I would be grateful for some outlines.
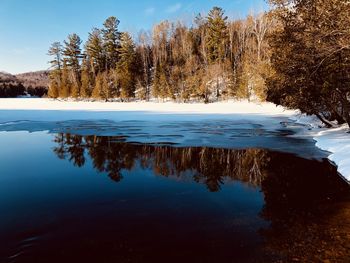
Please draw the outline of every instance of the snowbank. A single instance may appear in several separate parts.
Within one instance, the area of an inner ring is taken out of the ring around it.
[[[0,99],[0,110],[47,110],[70,111],[116,111],[139,112],[175,113],[182,113],[186,114],[190,113],[199,114],[253,114],[276,115],[289,115],[295,113],[295,111],[285,110],[284,108],[271,103],[250,103],[246,101],[230,101],[207,104],[201,103],[194,103],[190,104],[186,103],[182,103],[166,102],[162,103],[152,102],[132,102],[128,103],[108,102],[104,102],[74,101],[70,100],[66,101],[49,99],[27,98],[11,98],[9,99]]]
[[[349,128],[347,124],[341,126],[337,128],[321,128],[324,126],[320,120],[315,116],[307,116],[303,114],[296,114],[290,118],[294,120],[298,123],[306,125],[313,129],[308,132],[313,136],[313,137],[316,142],[316,146],[321,149],[327,151],[331,153],[328,157],[329,160],[335,163],[338,167],[338,171],[346,180],[350,182],[350,137]]]
[[[346,133],[350,130],[347,125],[340,126],[342,127],[331,129],[325,129],[319,132],[314,137],[317,142],[316,146],[324,150],[328,151],[332,153],[328,158],[336,164],[337,164],[339,173],[340,173],[350,182],[350,133]]]

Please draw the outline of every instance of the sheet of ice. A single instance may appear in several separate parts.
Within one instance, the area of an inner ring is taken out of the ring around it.
[[[31,99],[23,98],[21,99],[0,99],[0,124],[15,121],[56,121],[79,120],[99,120],[122,121],[159,121],[157,122],[189,121],[193,122],[206,120],[221,119],[253,121],[258,120],[260,123],[269,124],[272,128],[280,122],[277,120],[273,121],[270,117],[287,117],[294,113],[293,111],[287,111],[271,103],[265,103],[257,104],[244,101],[215,103],[211,104],[185,104],[168,102],[164,103],[146,102],[135,102],[127,103],[105,102],[63,101],[47,99]]]
[[[53,121],[24,121],[5,123],[0,126],[0,131],[27,131],[31,132],[44,131],[51,133],[66,133],[82,135],[116,136],[124,141],[135,143],[147,143],[161,145],[168,145],[192,147],[212,147],[242,149],[251,148],[263,148],[278,151],[292,153],[305,158],[316,159],[322,159],[328,157],[323,151],[319,151],[315,146],[314,141],[309,138],[300,138],[291,135],[297,133],[301,126],[295,126],[289,127],[284,124],[287,122],[280,123],[281,118],[272,118],[276,123],[273,129],[270,123],[268,129],[262,124],[258,124],[256,120],[252,121],[246,120],[220,120],[184,121],[123,121],[99,120],[89,120]]]
[[[294,111],[286,110],[282,107],[277,106],[271,103],[250,103],[246,101],[230,101],[208,104],[199,103],[191,104],[187,104],[168,102],[164,103],[146,102],[119,103],[113,102],[95,102],[73,101],[65,101],[46,99],[24,98],[20,99],[0,99],[0,123],[19,121],[55,121],[78,120],[101,120],[124,121],[191,121],[193,122],[207,120],[220,119],[252,121],[268,122],[272,125],[279,123],[280,119],[270,119],[276,117],[287,118],[296,112]]]

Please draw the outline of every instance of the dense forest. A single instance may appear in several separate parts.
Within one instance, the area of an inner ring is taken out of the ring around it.
[[[129,33],[118,31],[119,21],[114,17],[107,18],[102,29],[95,28],[89,33],[89,37],[82,51],[81,46],[82,42],[79,36],[75,34],[69,35],[63,46],[57,42],[53,43],[49,51],[53,58],[51,62],[53,69],[51,76],[50,97],[70,97],[92,98],[108,100],[114,98],[125,101],[135,98],[145,100],[152,98],[167,99],[186,102],[190,100],[200,100],[208,102],[235,96],[246,97],[256,94],[263,96],[263,82],[261,75],[267,64],[266,43],[265,36],[270,20],[267,16],[250,17],[245,21],[229,21],[221,8],[214,7],[206,17],[198,15],[190,28],[180,21],[174,22],[164,21],[154,27],[152,32],[141,31],[135,42]],[[260,68],[251,72],[247,70],[254,65]],[[256,73],[253,77],[249,72]],[[259,39],[259,45],[255,44]]]
[[[86,98],[123,101],[156,99],[183,102],[196,101],[211,102],[232,98],[244,98],[250,100],[268,100],[290,108],[297,108],[308,114],[316,114],[326,125],[331,126],[333,120],[350,123],[350,6],[348,0],[271,0],[271,11],[255,15],[249,15],[245,19],[229,20],[220,7],[214,7],[207,15],[198,15],[190,25],[178,21],[174,22],[164,21],[154,26],[150,32],[142,30],[134,40],[129,32],[119,32],[119,20],[115,17],[108,17],[102,27],[93,29],[84,45],[80,37],[74,33],[69,35],[63,43],[54,42],[47,53],[52,56],[51,65],[49,96],[54,98],[61,97]]]

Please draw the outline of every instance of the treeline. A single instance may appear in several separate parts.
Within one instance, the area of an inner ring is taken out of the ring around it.
[[[49,77],[49,71],[45,70],[46,71],[39,71],[16,74],[15,77],[22,83],[25,88],[25,92],[30,96],[43,97],[47,96],[48,91]]]
[[[14,98],[22,96],[39,97],[43,97],[47,96],[47,91],[48,93],[47,87],[31,87],[33,86],[26,87],[21,83],[16,82],[16,83],[10,82],[12,83],[1,83],[1,80],[0,82],[0,98]]]
[[[0,98],[15,97],[20,96],[18,95],[23,95],[25,90],[24,86],[20,83],[18,81],[15,76],[12,75],[7,73],[1,72],[0,73]]]
[[[40,75],[48,75],[48,72],[35,72],[27,73],[16,75],[12,75],[4,72],[0,72],[0,98],[14,98],[20,96],[29,96],[42,97],[46,96],[48,91],[47,82],[43,81],[44,77]]]
[[[14,98],[25,94],[25,90],[24,86],[20,83],[12,83],[14,82],[6,83],[2,83],[0,80],[0,98]]]
[[[166,21],[154,26],[152,32],[141,31],[135,42],[128,32],[120,32],[118,28],[119,22],[115,17],[108,18],[101,29],[95,28],[90,32],[87,42],[81,48],[82,42],[78,35],[72,34],[62,43],[56,42],[52,44],[49,53],[53,58],[51,62],[52,67],[49,97],[60,97],[89,98],[108,100],[113,99],[118,99],[123,101],[133,99],[149,100],[150,98],[169,99],[186,102],[192,100],[209,102],[232,97],[258,97],[264,100],[265,88],[264,79],[269,72],[269,54],[266,36],[272,20],[265,14],[250,16],[243,20],[229,21],[221,8],[215,7],[205,16],[198,15],[191,26],[187,26],[183,23]]]
[[[288,107],[300,109],[304,113],[317,115],[327,126],[332,126],[334,121],[350,124],[350,6],[348,0],[271,0],[272,9],[268,12],[238,20],[229,20],[220,7],[214,7],[206,16],[198,15],[190,26],[180,22],[164,21],[154,27],[151,32],[141,31],[135,41],[128,32],[120,32],[118,28],[119,22],[115,17],[108,18],[101,29],[95,27],[82,47],[82,41],[78,35],[74,34],[69,35],[62,45],[58,42],[53,43],[49,51],[52,57],[49,96],[54,98],[63,97],[86,98],[127,101],[135,99],[141,100],[158,99],[186,102],[193,100],[197,101],[210,102],[232,98],[240,98],[266,100]]]

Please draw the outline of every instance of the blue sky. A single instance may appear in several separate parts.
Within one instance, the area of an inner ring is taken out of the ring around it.
[[[154,0],[131,1],[103,0],[0,0],[0,71],[16,73],[46,69],[50,66],[46,63],[49,59],[46,53],[51,43],[55,41],[63,41],[69,33],[76,32],[85,42],[88,32],[94,27],[100,27],[108,16],[115,16],[121,21],[120,29],[129,31],[135,34],[142,29],[148,30],[156,23],[165,19],[174,20],[178,18],[188,21],[196,14],[200,12],[206,13],[214,6],[223,7],[229,17],[243,17],[252,11],[258,12],[266,8],[265,0],[190,0],[186,1]]]

